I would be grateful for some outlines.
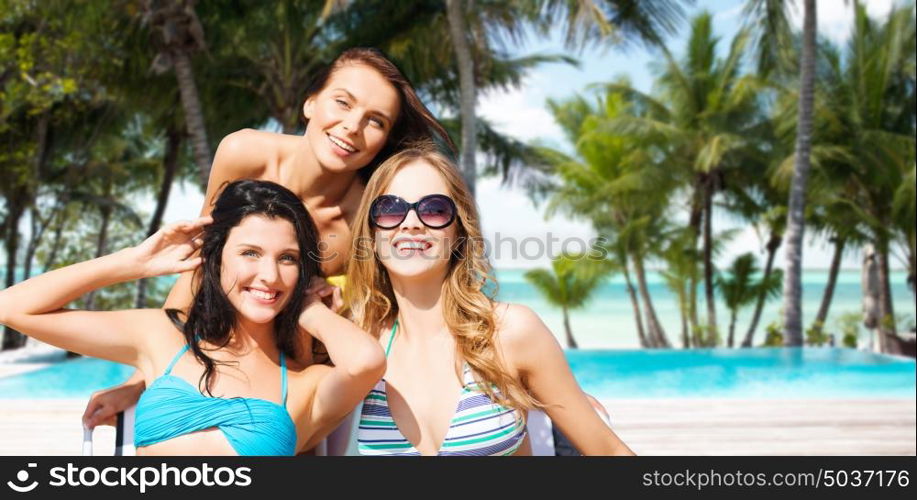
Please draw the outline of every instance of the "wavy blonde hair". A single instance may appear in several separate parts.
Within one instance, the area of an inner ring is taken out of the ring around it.
[[[344,298],[357,325],[376,336],[381,329],[393,325],[398,313],[398,307],[386,270],[373,251],[374,232],[369,220],[370,207],[373,200],[384,193],[396,173],[407,164],[420,160],[437,170],[446,183],[457,208],[457,237],[442,290],[444,319],[455,340],[460,355],[472,368],[479,380],[481,389],[496,403],[522,411],[541,406],[528,392],[520,381],[508,373],[495,345],[496,320],[493,297],[496,287],[491,266],[485,254],[477,209],[471,194],[456,166],[431,143],[416,143],[389,158],[379,166],[367,184],[353,227],[354,245],[347,269],[347,284],[344,291]],[[492,292],[486,291],[490,283]]]

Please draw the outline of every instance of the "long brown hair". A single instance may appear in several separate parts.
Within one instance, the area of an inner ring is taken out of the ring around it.
[[[425,140],[441,142],[455,156],[456,147],[445,129],[421,101],[412,85],[395,64],[391,62],[381,50],[374,48],[356,47],[345,50],[327,66],[319,71],[307,90],[306,99],[322,91],[335,71],[346,65],[353,64],[361,64],[371,67],[393,85],[400,98],[400,108],[397,119],[390,132],[384,146],[368,165],[359,170],[359,174],[366,183],[378,166],[393,154],[409,144]]]
[[[178,309],[167,309],[166,314],[182,332],[193,354],[205,367],[198,384],[210,394],[217,364],[234,364],[213,360],[201,345],[202,341],[221,349],[231,341],[233,329],[238,326],[238,313],[229,300],[220,280],[222,269],[222,253],[230,232],[248,216],[259,215],[274,219],[286,219],[294,228],[300,253],[297,281],[288,303],[273,320],[276,348],[290,359],[296,359],[298,352],[299,333],[298,320],[306,299],[306,291],[313,276],[323,276],[319,261],[313,257],[318,255],[318,233],[313,220],[299,198],[286,187],[269,181],[253,180],[239,180],[225,185],[216,200],[212,212],[213,222],[204,229],[200,254],[204,263],[194,271],[197,285],[186,320],[182,323]]]
[[[500,404],[520,410],[527,410],[540,405],[526,390],[521,382],[507,372],[495,344],[496,320],[491,285],[495,284],[491,266],[485,254],[477,209],[469,189],[454,164],[430,143],[414,144],[397,153],[380,165],[366,187],[353,227],[354,245],[348,265],[345,300],[357,325],[376,336],[384,328],[393,324],[399,312],[393,289],[386,270],[373,252],[374,231],[369,222],[369,212],[372,201],[383,193],[399,169],[411,162],[422,160],[438,171],[446,183],[457,208],[457,235],[447,274],[442,287],[444,319],[456,342],[458,352],[484,382],[480,386],[487,395]]]

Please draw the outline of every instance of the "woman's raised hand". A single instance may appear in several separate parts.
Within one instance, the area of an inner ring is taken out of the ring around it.
[[[173,274],[193,270],[201,264],[202,259],[199,255],[194,255],[203,243],[203,228],[212,222],[212,217],[204,216],[192,221],[181,221],[164,226],[155,233],[133,249],[134,256],[142,267],[144,277],[152,277]]]
[[[311,280],[309,286],[306,291],[306,309],[309,305],[321,302],[333,312],[337,313],[342,309],[343,305],[341,290],[340,288],[329,283],[323,278],[314,275]]]
[[[300,325],[304,327],[307,331],[314,334],[314,328],[315,324],[322,312],[326,312],[330,311],[336,313],[342,309],[343,303],[341,289],[329,283],[323,278],[315,276],[311,280],[305,294],[305,303],[303,311],[300,316]]]

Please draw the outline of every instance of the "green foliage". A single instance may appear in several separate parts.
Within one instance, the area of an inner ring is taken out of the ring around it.
[[[756,276],[759,272],[755,256],[751,253],[746,253],[736,257],[724,273],[718,273],[715,278],[716,287],[730,312],[730,344],[732,344],[736,318],[740,309],[747,306],[756,301],[759,297],[770,298],[776,297],[780,292],[782,285],[782,270],[772,271],[769,275],[758,278]]]
[[[823,326],[821,322],[815,322],[811,327],[806,330],[805,335],[805,341],[807,345],[816,346],[821,346],[828,343],[830,335],[822,329]]]
[[[523,277],[536,288],[545,298],[552,305],[569,309],[575,309],[583,307],[597,288],[615,269],[609,261],[593,259],[586,254],[565,253],[552,261],[552,269],[534,269],[526,272]]]
[[[722,339],[719,330],[714,331],[714,329],[707,323],[700,322],[692,328],[692,334],[695,338],[700,339],[701,343],[695,347],[715,347],[721,345]]]
[[[847,312],[841,314],[836,321],[841,333],[842,339],[842,346],[850,348],[857,348],[860,335],[860,326],[862,322],[862,313],[853,311]]]
[[[754,281],[753,277],[758,271],[754,254],[746,253],[736,257],[724,273],[718,273],[715,280],[718,289],[730,311],[737,311],[742,307],[749,304],[757,298],[757,291],[761,283]]]
[[[95,258],[97,250],[96,243],[101,225],[100,214],[94,210],[73,210],[63,222],[65,228],[62,233],[58,260],[54,268],[66,266]],[[133,309],[137,283],[133,282],[125,282],[98,290],[94,299],[94,309],[99,310]],[[108,250],[119,249],[139,243],[137,222],[129,218],[113,218],[108,227]],[[155,307],[160,307],[168,292],[161,287],[149,292],[148,299],[157,301]],[[38,251],[38,257],[41,261],[50,252],[53,241],[44,240]],[[75,302],[75,307],[84,307],[87,296],[85,295]]]
[[[769,324],[765,327],[766,335],[763,345],[765,347],[783,347],[783,339],[782,328],[778,320]]]
[[[790,32],[785,1],[749,0],[746,24],[731,41],[717,38],[710,13],[693,18],[682,55],[660,49],[652,93],[642,93],[623,78],[591,88],[587,93],[546,103],[574,150],[561,151],[507,137],[480,119],[478,135],[486,172],[526,187],[549,202],[546,210],[588,220],[608,240],[609,260],[617,266],[663,262],[662,275],[684,315],[696,315],[697,284],[702,278],[702,253],[697,239],[706,201],[754,225],[778,243],[784,229],[798,113],[798,35]],[[150,73],[158,53],[137,2],[0,1],[0,220],[16,230],[31,217],[48,223],[42,236],[25,234],[13,259],[29,244],[37,245],[35,270],[93,257],[103,214],[111,216],[108,250],[140,241],[148,216],[134,211],[135,200],[159,191],[166,131],[186,131],[174,76]],[[343,2],[329,13],[326,0],[288,1],[198,2],[195,7],[208,46],[193,61],[211,142],[241,127],[262,127],[271,120],[290,131],[299,128],[303,91],[320,68],[347,46],[379,46],[387,51],[415,84],[426,104],[445,116],[456,116],[459,105],[458,72],[452,48],[442,40],[446,32],[444,2],[364,0]],[[846,47],[820,41],[807,223],[818,236],[841,239],[852,249],[866,240],[902,255],[913,274],[917,241],[915,234],[915,25],[913,1],[895,5],[888,16],[871,20],[860,2],[854,2],[854,27]],[[478,90],[517,88],[529,70],[547,62],[575,63],[571,57],[555,54],[516,55],[507,48],[534,33],[565,23],[567,41],[657,42],[682,16],[676,1],[629,2],[478,2],[468,14],[469,38],[473,45]],[[581,307],[599,281],[585,262],[563,257],[530,279],[553,303]],[[755,301],[779,295],[781,270],[759,281],[757,265],[745,258],[716,277],[717,289],[733,313]],[[131,307],[131,285],[99,292],[95,303],[100,308]],[[838,320],[844,346],[856,346],[860,320],[851,312]],[[166,281],[152,281],[146,303],[155,306],[164,296]],[[810,344],[824,343],[827,334],[819,324],[806,335]],[[778,325],[769,325],[766,345],[783,345]],[[708,339],[715,331],[704,323],[691,325],[697,338]],[[184,143],[180,155],[180,172],[193,172]],[[883,325],[913,326],[913,319],[888,318]],[[710,252],[716,256],[729,234],[719,233]],[[458,120],[445,119],[449,131],[459,131]]]

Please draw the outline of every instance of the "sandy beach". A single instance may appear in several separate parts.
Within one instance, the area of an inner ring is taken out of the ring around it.
[[[754,400],[658,399],[654,400],[603,400],[611,413],[615,431],[639,455],[917,455],[917,429],[915,400]],[[82,434],[80,419],[86,400],[51,400],[0,400],[0,455],[80,455]],[[114,430],[108,427],[99,429],[95,441],[95,454],[113,454]]]

